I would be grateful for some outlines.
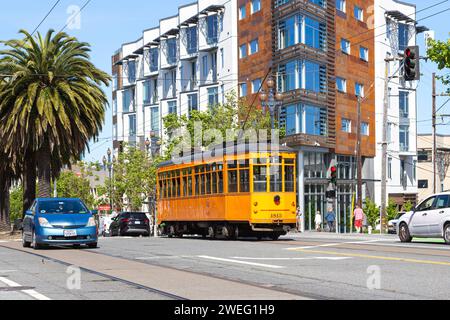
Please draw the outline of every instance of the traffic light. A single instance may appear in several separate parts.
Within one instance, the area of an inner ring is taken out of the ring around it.
[[[330,179],[332,184],[335,185],[337,185],[337,168],[338,167],[334,166],[330,168],[331,175],[331,179]]]
[[[420,61],[419,46],[410,46],[405,49],[404,54],[404,59],[403,63],[404,67],[404,79],[405,81],[409,81],[420,80]]]

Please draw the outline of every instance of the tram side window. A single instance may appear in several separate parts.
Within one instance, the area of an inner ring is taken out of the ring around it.
[[[213,173],[209,172],[205,175],[206,177],[205,176],[206,186],[206,194],[211,194],[212,188],[211,189],[212,178],[212,174]]]
[[[285,168],[285,192],[294,192],[295,190],[295,167],[291,165],[286,165]]]
[[[246,161],[240,164],[239,176],[240,188],[239,192],[244,193],[250,192],[250,173],[249,166],[250,168],[249,160],[245,160]]]
[[[187,173],[185,170],[183,173],[183,179],[182,177],[183,183],[183,196],[185,197],[189,196],[188,191],[188,178]]]
[[[254,177],[254,192],[267,192],[267,167],[265,166],[256,165],[253,167]]]
[[[236,170],[229,170],[228,175],[228,192],[231,193],[237,193],[238,191],[238,171]]]
[[[224,190],[224,186],[223,171],[219,171],[218,174],[218,192],[219,194],[223,194]]]
[[[177,184],[176,192],[177,190],[176,196],[179,197],[181,196],[181,178],[179,177],[177,178],[176,179],[176,186]]]
[[[212,194],[217,194],[218,192],[218,172],[213,172],[212,175]]]
[[[163,195],[164,190],[163,185],[163,181],[160,180],[159,183],[159,199],[163,199],[164,197],[164,193]],[[161,180],[161,177],[160,178]]]
[[[195,188],[195,194],[196,196],[200,195],[200,176],[201,175],[197,174],[193,177],[195,177],[195,182],[194,180]]]
[[[187,178],[187,186],[188,184],[187,188],[188,192],[187,195],[191,197],[193,194],[192,181],[192,177],[190,174]]]
[[[282,192],[282,166],[272,164],[270,168],[270,192]]]

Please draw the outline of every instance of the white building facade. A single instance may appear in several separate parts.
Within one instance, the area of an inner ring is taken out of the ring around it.
[[[198,0],[200,1],[180,7],[177,15],[160,20],[159,26],[144,31],[141,38],[134,42],[123,44],[113,57],[113,76],[114,80],[113,97],[113,126],[114,152],[118,153],[121,143],[136,144],[144,148],[144,142],[153,135],[163,137],[163,120],[168,114],[187,115],[194,110],[204,111],[209,107],[225,101],[226,95],[238,89],[237,2],[232,0]]]
[[[387,199],[393,201],[400,207],[407,201],[416,202],[418,193],[417,176],[416,172],[417,154],[417,96],[416,92],[418,81],[406,82],[397,77],[402,73],[400,62],[389,62],[388,75],[393,78],[388,82],[389,93],[387,135],[388,144],[387,173]],[[375,53],[376,127],[377,152],[374,163],[375,177],[375,200],[377,204],[381,204],[382,145],[383,139],[383,116],[385,89],[385,58],[397,58],[403,56],[406,47],[416,45],[417,31],[415,23],[416,17],[416,7],[411,4],[393,0],[375,0],[374,16],[375,34]],[[387,12],[385,8],[391,8]],[[382,28],[378,27],[386,25]]]

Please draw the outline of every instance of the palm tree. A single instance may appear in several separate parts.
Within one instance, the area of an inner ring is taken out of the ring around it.
[[[8,49],[0,51],[0,70],[7,70],[6,82],[0,95],[0,138],[4,145],[5,151],[10,157],[20,151],[23,156],[23,168],[24,197],[29,205],[32,201],[37,171],[39,197],[51,197],[51,178],[58,175],[64,165],[70,165],[71,160],[78,160],[88,145],[90,140],[97,137],[102,128],[106,109],[108,104],[106,95],[101,86],[108,86],[111,79],[109,75],[95,67],[89,60],[90,45],[62,32],[56,34],[50,29],[44,39],[39,32],[34,38],[26,31],[20,30],[25,39],[2,42]]]

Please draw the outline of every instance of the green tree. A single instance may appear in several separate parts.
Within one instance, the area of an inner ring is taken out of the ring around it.
[[[79,198],[92,210],[94,203],[94,197],[91,193],[90,182],[86,176],[82,174],[78,175],[72,171],[63,171],[60,175],[57,180],[57,189],[58,197],[69,198]]]
[[[372,200],[368,199],[366,199],[366,203],[364,209],[364,213],[366,214],[367,218],[368,225],[373,227],[374,228],[376,227],[377,221],[380,217],[380,207],[377,206]]]
[[[405,212],[409,212],[413,210],[414,206],[412,202],[410,201],[406,202],[403,206],[403,209],[401,209]]]
[[[23,209],[23,190],[21,186],[17,186],[12,189],[10,195],[10,221],[16,221],[14,220],[19,219],[22,217]]]
[[[450,69],[450,39],[444,41],[429,39],[429,47],[427,53],[429,59],[437,64],[439,70]],[[438,76],[436,77],[441,80],[444,85],[450,86],[450,78],[450,74],[447,73],[446,75]],[[450,94],[450,88],[449,86],[448,91]]]
[[[392,200],[390,200],[388,206],[386,210],[387,210],[387,217],[388,221],[396,218],[398,214],[399,213],[397,204]]]
[[[153,159],[144,151],[132,146],[124,146],[124,150],[119,155],[114,165],[114,177],[112,183],[108,178],[103,187],[98,188],[98,192],[99,196],[109,203],[110,194],[112,194],[114,206],[120,210],[128,209],[133,211],[137,211],[141,210],[148,197],[155,195],[156,178],[156,174],[158,159]]]
[[[169,114],[163,120],[164,128],[167,141],[164,141],[165,151],[164,159],[169,159],[175,147],[180,147],[181,139],[173,134],[178,129],[184,128],[191,137],[190,147],[207,147],[218,143],[213,137],[208,137],[204,135],[201,137],[195,137],[195,124],[200,122],[203,133],[211,129],[218,130],[221,134],[223,140],[225,141],[227,137],[227,130],[233,131],[232,139],[236,140],[242,127],[243,122],[247,120],[246,128],[250,128],[255,130],[271,128],[270,115],[263,112],[259,109],[246,104],[244,99],[236,99],[236,93],[232,92],[226,96],[226,102],[209,108],[204,112],[198,111],[192,111],[190,116],[186,115],[179,116],[176,114]]]
[[[33,201],[37,173],[40,197],[51,197],[51,178],[58,176],[64,165],[69,165],[74,160],[78,160],[92,138],[97,137],[102,127],[108,99],[101,86],[110,84],[110,76],[98,69],[89,60],[90,45],[62,32],[56,34],[51,29],[44,38],[38,33],[34,38],[26,31],[20,30],[25,39],[2,42],[7,48],[0,51],[0,62],[1,78],[4,83],[0,92],[0,140],[6,153],[12,155],[20,152],[23,162],[24,209]]]

